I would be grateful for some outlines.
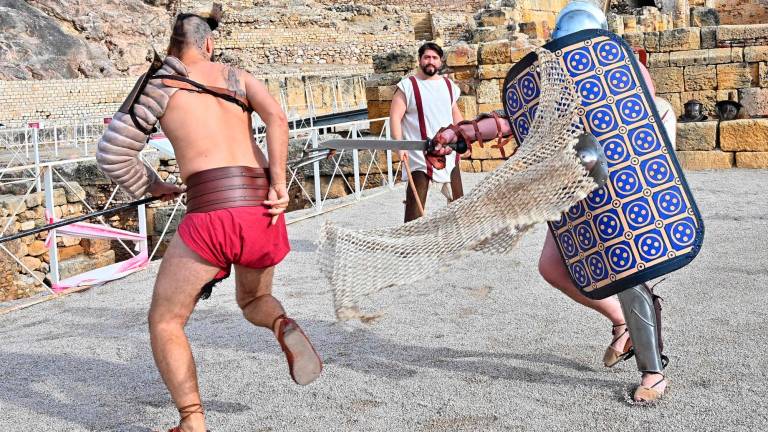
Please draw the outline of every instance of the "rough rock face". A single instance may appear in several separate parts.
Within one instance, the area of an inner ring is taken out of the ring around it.
[[[374,54],[401,48],[412,49],[423,32],[417,34],[414,21],[432,23],[438,37],[452,41],[452,27],[439,24],[440,19],[451,21],[461,15],[445,16],[445,10],[476,10],[481,0],[428,0],[416,8],[407,0],[373,0],[351,1],[319,0],[222,0],[225,18],[218,32],[215,54],[222,60],[258,74],[324,72],[335,68],[359,66],[368,71]],[[0,80],[58,79],[136,76],[146,69],[151,47],[163,52],[168,42],[172,18],[178,12],[197,12],[209,9],[212,2],[200,0],[0,0]],[[443,17],[413,11],[431,8],[442,11]]]
[[[63,28],[71,28],[82,38],[106,51],[111,62],[118,71],[135,76],[147,67],[147,55],[152,45],[160,50],[165,48],[170,30],[169,25],[171,17],[165,6],[151,6],[140,0],[29,0],[30,3],[58,21]]]
[[[147,66],[146,58],[152,43],[160,49],[167,39],[169,14],[164,6],[151,6],[139,0],[116,1],[112,0],[0,0],[0,80],[73,78],[86,77],[100,77],[130,74],[136,75]]]
[[[85,43],[82,39],[64,32],[54,20],[20,0],[0,0],[0,65],[0,79],[12,80],[29,79],[71,78],[82,76],[100,76],[112,73],[113,69],[104,51]]]

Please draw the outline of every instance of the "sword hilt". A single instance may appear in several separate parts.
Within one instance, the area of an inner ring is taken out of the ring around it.
[[[461,137],[457,137],[457,142],[446,145],[451,148],[458,153],[461,154],[465,153],[468,149],[468,145]],[[427,139],[425,147],[428,153],[430,153],[434,151],[436,147],[437,143],[435,143],[433,139]]]

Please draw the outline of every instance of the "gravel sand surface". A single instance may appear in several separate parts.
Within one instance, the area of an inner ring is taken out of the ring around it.
[[[345,226],[362,228],[401,223],[403,187],[318,217],[289,225],[293,251],[276,272],[275,293],[312,339],[327,365],[319,381],[303,388],[292,383],[279,345],[266,330],[254,328],[243,319],[234,301],[233,279],[221,283],[210,300],[201,302],[187,327],[198,365],[203,396],[211,431],[501,431],[764,430],[768,417],[768,320],[768,170],[735,170],[691,173],[687,176],[704,216],[706,232],[702,253],[692,264],[670,275],[657,289],[664,298],[664,326],[670,384],[667,397],[654,407],[630,406],[625,399],[640,377],[632,360],[609,370],[602,367],[601,356],[610,339],[610,322],[549,287],[537,274],[537,262],[545,231],[543,224],[523,240],[510,257],[467,256],[437,277],[377,293],[365,307],[385,313],[374,325],[335,323],[328,283],[320,277],[314,253],[319,227],[326,219]],[[174,426],[178,416],[154,366],[149,346],[146,315],[158,261],[149,270],[98,288],[0,316],[0,431],[147,431]],[[445,204],[433,188],[428,208]],[[477,184],[482,175],[466,175],[467,185]]]

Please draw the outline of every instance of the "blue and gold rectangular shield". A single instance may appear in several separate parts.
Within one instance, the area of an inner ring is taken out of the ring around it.
[[[703,242],[704,226],[639,66],[631,48],[618,36],[602,30],[585,30],[550,42],[544,47],[556,54],[582,102],[578,112],[585,131],[595,136],[602,146],[608,162],[609,179],[605,186],[594,191],[549,225],[565,264],[574,283],[589,298],[600,299],[685,266],[696,256]],[[532,52],[511,69],[505,81],[502,99],[518,144],[522,144],[535,118],[540,90],[536,55]]]

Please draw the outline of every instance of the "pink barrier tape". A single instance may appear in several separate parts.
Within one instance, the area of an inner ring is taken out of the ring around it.
[[[53,284],[52,288],[54,292],[58,293],[71,288],[93,285],[98,285],[124,277],[137,271],[145,269],[148,265],[149,261],[148,256],[146,251],[142,251],[140,254],[128,260],[113,264],[62,280],[59,283]]]
[[[59,293],[68,289],[84,286],[98,285],[121,278],[135,272],[146,268],[149,262],[149,258],[146,249],[137,255],[127,260],[89,271],[60,281],[51,287],[54,292]],[[137,251],[139,246],[138,242],[145,241],[146,237],[140,234],[98,224],[83,222],[77,222],[54,230],[57,235],[66,235],[94,239],[113,239],[128,240],[136,242]],[[55,241],[54,231],[49,231],[45,243],[46,247],[51,247],[51,241]],[[55,218],[45,212],[50,224],[56,222]]]
[[[75,237],[81,237],[95,239],[115,239],[136,241],[136,242],[145,240],[145,237],[138,233],[123,230],[103,225],[84,222],[78,222],[56,229],[56,235],[67,235]],[[45,242],[46,247],[50,247],[50,242],[54,239],[52,235],[53,231],[49,231],[48,235]],[[53,223],[57,221],[46,213],[47,218],[48,216],[49,223]]]

